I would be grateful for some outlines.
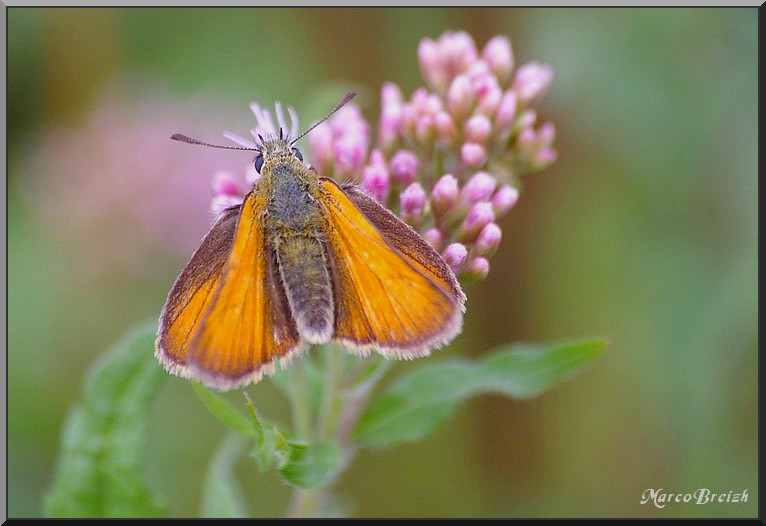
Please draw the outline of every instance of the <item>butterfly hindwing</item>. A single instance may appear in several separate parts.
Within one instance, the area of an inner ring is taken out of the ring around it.
[[[361,352],[375,350],[385,355],[405,358],[421,356],[452,339],[460,331],[464,297],[452,273],[438,254],[409,227],[364,194],[347,192],[331,179],[321,178],[320,183],[326,209],[328,258],[332,267],[336,312],[334,338]]]

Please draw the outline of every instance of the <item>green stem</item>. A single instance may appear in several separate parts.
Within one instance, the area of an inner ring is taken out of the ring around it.
[[[290,400],[293,417],[293,422],[296,436],[306,440],[310,440],[311,422],[311,413],[310,400],[308,395],[305,368],[309,356],[304,356],[293,364],[289,371],[291,379],[290,386]]]
[[[343,448],[343,459],[338,474],[347,467],[354,455],[356,449],[350,442],[350,435],[372,392],[373,388],[391,363],[378,355],[360,360],[345,378],[343,372],[346,350],[334,345],[329,345],[324,348],[323,373],[323,392],[316,423],[315,434],[310,438],[314,443],[334,441]],[[326,494],[333,481],[319,488],[305,489],[295,488],[288,511],[288,516],[292,518],[302,518],[317,517],[324,503]],[[293,411],[303,407],[299,402],[300,396],[305,396],[305,386],[293,385]],[[311,415],[297,417],[296,413],[294,417],[296,423],[310,423]],[[293,382],[305,382],[305,377],[296,375],[292,377]],[[307,401],[306,406],[310,414],[310,408]],[[309,435],[300,433],[301,437]]]
[[[322,402],[318,419],[316,433],[317,441],[322,442],[331,440],[337,423],[337,417],[343,401],[340,395],[339,390],[342,379],[341,375],[344,358],[343,351],[335,345],[330,344],[325,347],[324,360],[324,385]]]
[[[295,488],[292,497],[288,512],[288,518],[313,518],[317,517],[317,512],[323,499],[321,498],[323,492],[321,488],[307,489],[303,489]]]

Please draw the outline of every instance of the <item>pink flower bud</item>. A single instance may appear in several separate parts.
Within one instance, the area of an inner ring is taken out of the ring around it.
[[[474,102],[474,94],[473,89],[469,80],[466,75],[457,75],[453,80],[449,87],[447,95],[447,107],[453,118],[457,122],[464,120],[471,112]]]
[[[495,177],[484,171],[480,171],[471,176],[460,192],[460,200],[464,205],[471,206],[477,202],[489,200],[495,190],[497,182]]]
[[[491,116],[495,113],[503,94],[503,92],[494,76],[488,74],[475,83],[477,96],[476,111],[483,114]]]
[[[392,158],[389,165],[392,180],[403,187],[415,180],[417,174],[419,163],[417,156],[412,152],[405,150],[399,150]]]
[[[361,178],[361,185],[367,192],[379,202],[383,203],[387,199],[389,188],[389,174],[385,166],[378,164],[371,164],[364,168]]]
[[[422,236],[434,249],[439,250],[441,246],[443,237],[442,233],[439,229],[435,228],[430,228],[424,232]]]
[[[502,237],[502,232],[500,228],[496,223],[492,222],[484,226],[480,232],[474,244],[474,249],[477,254],[484,257],[489,257],[494,254],[498,247]]]
[[[335,155],[334,160],[336,173],[340,176],[346,176],[352,174],[363,165],[367,149],[367,145],[356,137],[347,136],[342,138],[337,139],[335,143]]]
[[[445,111],[439,111],[434,117],[434,124],[437,136],[442,143],[446,145],[450,145],[456,142],[458,138],[458,133],[454,121],[449,113]]]
[[[469,167],[479,167],[483,165],[486,160],[486,150],[481,144],[473,143],[465,143],[461,148],[461,160]]]
[[[510,80],[514,64],[513,54],[510,41],[505,37],[501,35],[497,35],[488,41],[482,51],[482,56],[489,66],[491,70],[495,75],[502,86],[507,86]]]
[[[455,271],[459,271],[465,262],[468,254],[465,246],[461,243],[452,243],[446,248],[442,254],[448,265]]]
[[[411,224],[416,225],[422,221],[427,197],[425,190],[419,183],[416,182],[409,185],[400,195],[401,210],[402,218],[407,222]]]
[[[469,243],[473,242],[476,238],[479,232],[488,224],[494,221],[495,217],[491,203],[487,202],[478,202],[472,206],[461,226],[458,237],[462,242]]]
[[[516,93],[512,90],[508,90],[503,95],[498,105],[494,119],[494,128],[497,134],[504,140],[510,135],[516,115],[517,99]]]
[[[432,208],[435,214],[440,217],[445,215],[451,211],[455,206],[457,202],[459,193],[458,181],[452,174],[445,174],[437,181],[433,188],[431,198]]]
[[[308,136],[309,149],[312,166],[321,174],[329,176],[334,164],[333,133],[332,129],[329,123],[325,122],[316,127]]]
[[[381,88],[381,106],[384,107],[390,105],[400,106],[403,102],[403,96],[400,88],[395,84],[391,82],[385,82]]]
[[[492,199],[492,205],[496,217],[501,217],[507,213],[517,202],[519,195],[519,191],[509,184],[505,184],[499,188]]]
[[[415,133],[416,139],[422,144],[430,144],[433,140],[436,134],[432,116],[428,115],[422,115],[416,120]]]
[[[531,62],[520,67],[517,71],[512,85],[514,90],[518,93],[519,100],[521,104],[528,105],[532,103],[547,89],[551,82],[553,77],[553,69],[548,65]]]
[[[466,142],[479,143],[485,143],[491,132],[492,126],[490,119],[486,115],[480,114],[476,114],[469,118],[464,127],[464,138]]]
[[[441,52],[446,58],[452,72],[458,73],[464,71],[477,59],[478,55],[473,38],[467,33],[463,31],[447,32],[440,37],[439,42],[441,48]]]
[[[465,265],[463,270],[459,274],[460,279],[465,282],[473,282],[485,279],[489,271],[489,263],[487,259],[483,257],[475,257]]]
[[[446,73],[443,67],[439,47],[436,42],[428,38],[425,38],[420,41],[417,53],[421,71],[428,85],[436,91],[440,91],[446,87]]]

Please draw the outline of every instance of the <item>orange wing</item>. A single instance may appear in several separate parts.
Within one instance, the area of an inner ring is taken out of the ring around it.
[[[246,196],[237,220],[236,212],[226,211],[213,227],[176,282],[161,315],[156,350],[157,357],[169,372],[185,377],[199,379],[208,386],[224,390],[258,381],[264,373],[272,373],[275,358],[287,360],[290,354],[301,346],[278,275],[276,259],[264,228],[265,199],[252,192]]]
[[[451,271],[440,256],[408,226],[364,194],[348,194],[333,181],[322,178],[321,189],[326,194],[327,244],[333,279],[336,309],[334,338],[362,352],[373,350],[389,356],[409,358],[428,354],[432,348],[447,344],[461,329],[464,296]],[[361,206],[351,199],[352,195]]]

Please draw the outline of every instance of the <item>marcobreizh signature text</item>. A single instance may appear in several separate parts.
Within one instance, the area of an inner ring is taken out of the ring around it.
[[[642,495],[640,503],[645,504],[651,502],[658,508],[664,508],[667,504],[682,503],[692,503],[700,505],[718,502],[719,503],[740,503],[748,501],[748,489],[738,492],[731,491],[720,493],[714,492],[707,488],[701,488],[689,493],[670,493],[661,488],[657,489],[650,488],[645,490]]]

